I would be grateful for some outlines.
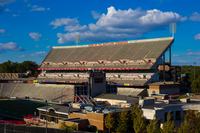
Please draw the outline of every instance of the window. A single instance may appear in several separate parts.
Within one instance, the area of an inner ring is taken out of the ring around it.
[[[75,94],[78,95],[88,95],[88,90],[87,86],[76,86],[75,89]]]

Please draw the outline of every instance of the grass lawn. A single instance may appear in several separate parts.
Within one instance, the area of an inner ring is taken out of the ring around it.
[[[23,100],[15,99],[13,100],[0,100],[0,118],[3,119],[22,119],[23,117],[24,116],[30,114],[34,114],[34,111],[35,113],[37,107],[45,106],[45,103],[32,101],[28,100]]]

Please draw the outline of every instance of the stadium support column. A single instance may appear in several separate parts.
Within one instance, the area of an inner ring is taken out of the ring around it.
[[[163,80],[165,83],[165,52],[163,55]]]
[[[169,63],[171,67],[171,58],[172,60],[171,55],[171,45],[169,48]]]

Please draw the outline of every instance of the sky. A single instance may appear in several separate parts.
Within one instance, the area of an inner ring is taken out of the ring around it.
[[[176,23],[175,41],[172,47],[172,62],[176,65],[200,65],[200,0],[0,0],[0,63],[9,60],[16,62],[21,62],[27,60],[34,61],[40,64],[48,53],[52,46],[60,46],[77,45],[77,39],[79,45],[116,41],[121,41],[141,39],[164,37],[168,37],[172,35],[169,28],[172,23]]]

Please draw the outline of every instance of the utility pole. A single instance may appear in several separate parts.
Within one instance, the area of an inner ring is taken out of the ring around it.
[[[163,55],[163,80],[165,84],[165,79],[166,78],[165,75],[166,77],[165,73],[166,75],[165,71],[166,73],[165,68],[165,64],[166,66],[165,61],[165,52]]]
[[[6,133],[6,121],[4,124],[4,133]]]
[[[47,113],[48,107],[47,108],[48,104],[47,100],[45,101],[46,105],[46,121],[45,125],[46,123],[46,128],[45,133],[48,133],[47,129],[48,130],[47,118],[48,118],[47,114],[48,115]]]

